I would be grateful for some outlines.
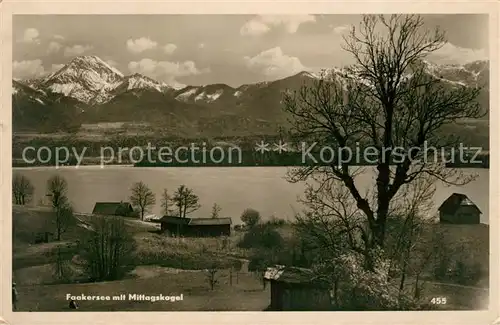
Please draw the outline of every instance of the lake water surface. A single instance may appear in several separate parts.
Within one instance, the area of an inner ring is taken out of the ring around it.
[[[201,208],[192,214],[193,217],[209,217],[212,205],[217,202],[221,207],[221,217],[231,217],[235,223],[241,223],[239,218],[244,208],[252,208],[258,210],[264,218],[274,216],[291,220],[301,208],[296,198],[303,195],[304,184],[290,184],[284,179],[287,167],[241,167],[213,168],[209,167],[137,168],[125,166],[107,166],[103,168],[96,166],[80,166],[79,168],[67,167],[56,169],[52,167],[14,168],[14,172],[23,174],[29,178],[35,187],[35,196],[33,202],[37,202],[45,196],[47,180],[55,174],[63,176],[68,181],[68,196],[77,212],[91,213],[96,201],[129,201],[130,189],[133,183],[140,181],[146,183],[157,196],[157,203],[151,212],[157,214],[161,214],[161,194],[166,187],[172,195],[179,185],[183,184],[193,189],[200,199]],[[467,195],[483,212],[481,219],[483,223],[488,223],[489,215],[489,169],[468,169],[464,172],[478,175],[477,179],[462,187],[446,186],[440,182],[436,182],[437,190],[434,198],[435,210],[452,192],[459,192]],[[367,167],[367,172],[357,177],[356,182],[362,191],[374,185],[375,172]]]

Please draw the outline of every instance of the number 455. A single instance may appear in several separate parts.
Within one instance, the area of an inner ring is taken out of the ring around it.
[[[431,299],[431,303],[434,304],[443,305],[447,303],[447,301],[446,297],[434,297]]]

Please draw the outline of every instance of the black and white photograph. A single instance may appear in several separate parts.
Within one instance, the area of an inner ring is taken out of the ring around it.
[[[488,14],[249,14],[66,14],[12,15],[12,136],[12,280],[12,312],[230,311],[424,311],[489,310],[490,302],[490,136],[490,18]]]

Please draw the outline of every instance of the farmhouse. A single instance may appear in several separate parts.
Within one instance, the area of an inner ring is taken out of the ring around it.
[[[98,215],[117,216],[132,216],[134,211],[132,205],[127,202],[96,202],[92,212],[92,214]]]
[[[480,216],[482,213],[480,210],[466,195],[458,193],[453,193],[449,198],[445,200],[439,208],[440,221],[441,223],[456,224],[480,224]]]
[[[312,270],[303,268],[295,267],[276,266],[267,268],[264,277],[265,281],[269,281],[271,285],[271,303],[268,309],[272,311],[311,311],[330,310],[332,309],[330,293],[328,286],[315,278]]]
[[[228,236],[230,235],[231,223],[232,223],[230,218],[185,218],[170,216],[165,216],[160,219],[161,226],[161,230],[168,235],[175,236],[198,237],[205,237]]]

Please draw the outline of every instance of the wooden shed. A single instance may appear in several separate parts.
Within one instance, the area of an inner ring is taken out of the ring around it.
[[[267,268],[264,277],[265,281],[269,281],[271,286],[271,302],[268,309],[274,311],[317,311],[332,310],[330,290],[327,284],[317,280],[312,270],[304,268],[294,267],[277,266]]]
[[[480,224],[480,216],[482,213],[478,207],[464,194],[458,193],[454,193],[445,200],[439,208],[440,221],[441,223],[458,224]]]
[[[172,216],[165,216],[160,219],[162,233],[163,232],[173,236],[200,237],[206,237],[229,236],[231,229],[231,218],[184,218]]]

